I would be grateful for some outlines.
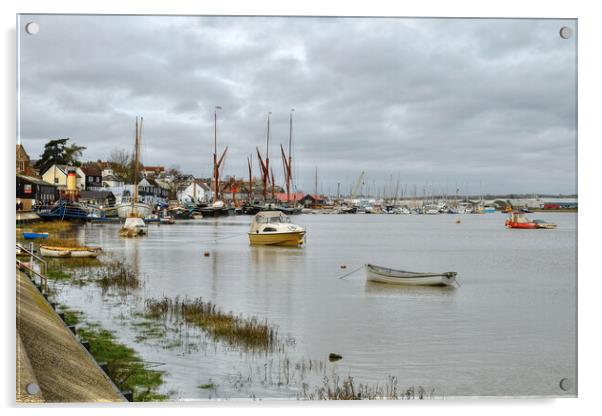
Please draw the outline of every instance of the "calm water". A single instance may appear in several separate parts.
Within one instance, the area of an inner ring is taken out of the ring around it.
[[[119,339],[134,346],[146,361],[165,363],[159,367],[167,372],[164,391],[171,391],[174,399],[273,397],[296,397],[305,382],[311,390],[334,371],[342,377],[352,375],[357,382],[385,383],[390,375],[398,378],[400,387],[421,386],[438,396],[501,395],[575,395],[575,388],[565,393],[559,387],[560,378],[576,378],[576,214],[530,214],[559,224],[556,230],[506,230],[503,214],[463,215],[461,224],[455,224],[456,216],[446,215],[300,215],[292,218],[309,229],[305,248],[250,247],[246,235],[250,216],[183,222],[170,226],[151,226],[147,237],[136,239],[118,238],[117,225],[87,225],[81,229],[82,240],[102,246],[106,252],[127,258],[145,276],[143,287],[125,296],[115,293],[102,293],[93,285],[64,287],[59,300],[86,313],[87,317],[116,332]],[[215,342],[198,331],[191,330],[169,335],[184,341],[169,346],[164,339],[135,340],[139,333],[134,312],[143,310],[144,299],[165,297],[200,297],[213,302],[226,311],[259,317],[278,327],[279,334],[288,341],[284,351],[269,354],[251,353]],[[337,278],[366,262],[414,271],[457,271],[461,287],[454,289],[428,288],[405,288],[366,282],[363,270],[342,279]],[[340,353],[344,358],[335,364],[328,363],[329,352]],[[199,385],[213,382],[215,389],[199,389]],[[226,235],[234,238],[211,242]]]

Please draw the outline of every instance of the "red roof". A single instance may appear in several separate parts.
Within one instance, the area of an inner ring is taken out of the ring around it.
[[[80,168],[86,176],[101,176],[102,174],[101,170],[100,170],[96,164],[90,163],[91,164],[86,164],[81,166]]]
[[[304,196],[303,192],[291,192],[290,195],[290,200],[293,201],[300,201]],[[277,200],[281,202],[288,202],[287,199],[287,193],[285,192],[283,193],[275,193],[274,195]]]
[[[143,170],[145,171],[149,171],[160,172],[165,171],[165,168],[162,166],[144,166]]]

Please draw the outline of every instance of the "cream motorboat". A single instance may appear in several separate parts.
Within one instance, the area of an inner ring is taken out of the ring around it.
[[[250,245],[269,245],[292,246],[298,246],[303,245],[306,231],[303,227],[292,223],[289,217],[285,214],[279,211],[262,211],[254,216],[251,225],[249,235]]]
[[[394,284],[401,285],[414,285],[443,286],[452,285],[455,281],[456,272],[432,273],[421,273],[398,270],[367,264],[365,266],[367,280],[373,282]]]

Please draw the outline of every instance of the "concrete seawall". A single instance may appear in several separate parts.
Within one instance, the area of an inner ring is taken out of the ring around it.
[[[53,402],[125,402],[125,398],[64,323],[31,281],[24,273],[17,271],[16,282],[17,296],[16,300],[17,348],[16,360],[17,378],[17,394],[16,401],[20,403]],[[34,383],[39,386],[39,393],[31,395],[27,391],[27,385]]]

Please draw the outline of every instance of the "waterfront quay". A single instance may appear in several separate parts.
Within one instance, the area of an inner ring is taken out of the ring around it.
[[[118,402],[125,401],[124,395],[119,391],[75,335],[66,325],[37,287],[23,271],[16,271],[16,296],[17,301],[16,318],[17,337],[16,356],[17,378],[16,382],[17,394],[16,401],[22,403],[63,402]]]

